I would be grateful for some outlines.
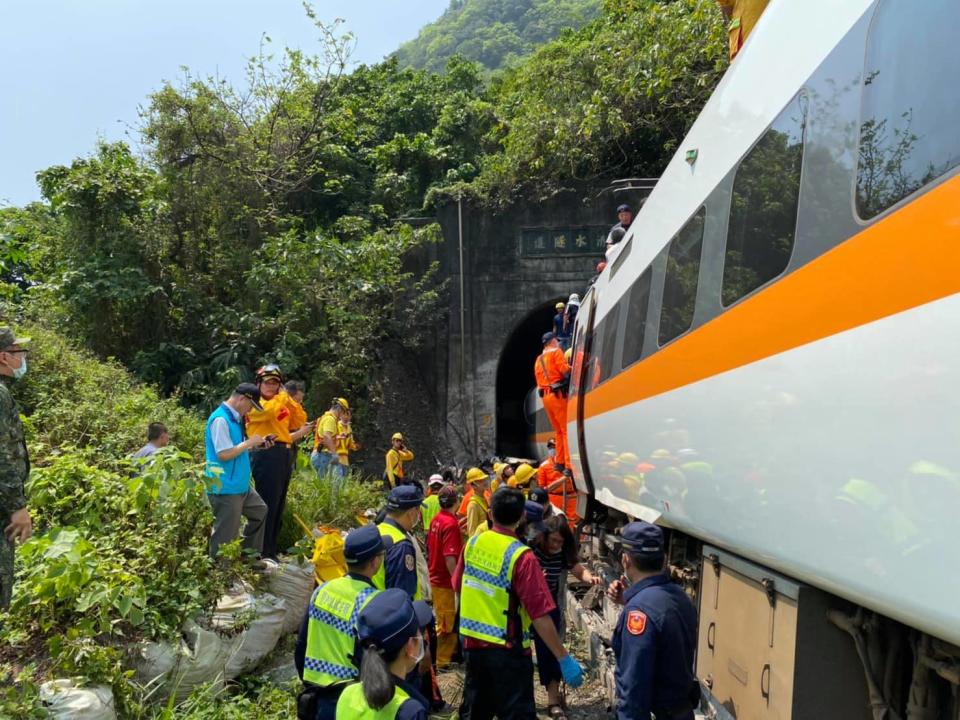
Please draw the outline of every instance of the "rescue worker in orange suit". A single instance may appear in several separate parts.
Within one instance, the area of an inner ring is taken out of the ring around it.
[[[616,658],[615,680],[617,695],[616,720],[650,720],[652,712],[658,720],[694,720],[694,709],[700,699],[700,688],[692,671],[697,637],[697,617],[695,608],[682,588],[671,581],[665,570],[665,545],[662,531],[658,526],[637,520],[625,526],[621,533],[622,551],[620,560],[627,576],[612,583],[608,589],[609,598],[624,607],[616,626],[611,642]]]
[[[580,518],[576,515],[577,499],[577,490],[571,477],[558,470],[553,457],[549,457],[540,464],[537,475],[538,485],[546,490],[549,496],[549,502],[562,510],[571,529],[574,530]]]
[[[246,416],[246,428],[248,436],[258,435],[272,442],[272,446],[251,455],[251,469],[257,492],[268,506],[263,543],[263,557],[276,559],[278,551],[277,543],[288,489],[293,469],[290,460],[290,455],[292,444],[313,430],[312,424],[308,424],[306,414],[301,406],[287,392],[282,385],[284,380],[279,367],[272,363],[257,369],[256,384],[261,394],[260,404],[263,410],[253,410]]]
[[[542,336],[543,351],[534,364],[534,372],[539,393],[542,398],[545,411],[556,435],[556,467],[562,472],[568,472],[571,464],[568,444],[567,421],[567,391],[570,375],[570,366],[552,331]]]

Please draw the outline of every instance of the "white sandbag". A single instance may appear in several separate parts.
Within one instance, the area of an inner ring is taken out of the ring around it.
[[[220,601],[211,619],[212,627],[229,634],[241,624],[245,629],[224,640],[228,648],[224,672],[227,680],[231,680],[254,669],[274,648],[282,635],[286,610],[285,601],[270,594],[224,596]]]
[[[283,633],[287,634],[297,632],[306,612],[315,582],[315,569],[312,563],[304,562],[287,561],[280,564],[275,571],[269,573],[268,589],[271,594],[284,600],[286,604],[286,615],[283,627]]]
[[[52,720],[116,720],[116,715],[112,690],[110,687],[101,685],[85,687],[80,687],[73,679],[57,679],[43,683],[40,688],[40,697]]]
[[[144,643],[138,647],[134,667],[136,679],[144,685],[151,685],[158,688],[158,695],[165,697],[173,695],[179,700],[185,699],[198,685],[209,683],[216,689],[223,687],[226,662],[233,645],[230,639],[225,643],[219,634],[203,629],[191,620],[184,624],[181,641],[176,648],[168,644],[151,642]]]

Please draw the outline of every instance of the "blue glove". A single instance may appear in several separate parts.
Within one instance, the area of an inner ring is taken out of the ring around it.
[[[568,654],[559,661],[559,663],[564,682],[572,688],[577,688],[582,685],[584,676],[582,667],[573,657],[572,655]]]

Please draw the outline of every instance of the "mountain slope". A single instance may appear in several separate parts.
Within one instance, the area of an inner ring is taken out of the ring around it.
[[[451,0],[450,6],[438,20],[424,27],[417,38],[402,45],[395,54],[401,64],[436,71],[442,71],[450,57],[457,54],[478,62],[491,70],[507,65],[528,54],[535,48],[559,35],[564,28],[580,28],[599,14],[602,0]]]

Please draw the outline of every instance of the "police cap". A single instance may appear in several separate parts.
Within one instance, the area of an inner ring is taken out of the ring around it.
[[[653,559],[664,555],[665,550],[663,533],[660,527],[644,521],[636,521],[628,524],[621,530],[621,539],[624,550],[631,555],[641,557]]]
[[[408,593],[400,588],[391,588],[375,594],[359,613],[357,620],[357,627],[359,639],[364,646],[374,645],[387,653],[397,651],[411,638],[419,632],[421,620]]]
[[[617,209],[617,213],[624,212],[632,212],[630,206],[626,204],[620,204]]]
[[[405,510],[416,507],[419,507],[423,499],[422,489],[417,485],[400,485],[392,489],[388,498],[387,507],[390,510]]]
[[[551,331],[543,334],[541,341],[545,345],[555,339],[556,337],[555,333]]]
[[[381,535],[377,526],[371,524],[357,528],[349,532],[344,542],[344,548],[343,552],[345,561],[349,564],[360,564],[365,562],[379,554],[384,552],[385,548]]]
[[[527,500],[524,505],[524,512],[528,523],[538,523],[543,520],[544,508],[542,504],[531,500]]]
[[[540,504],[541,505],[546,505],[549,500],[549,496],[547,490],[538,486],[530,489],[528,496],[529,500]]]

